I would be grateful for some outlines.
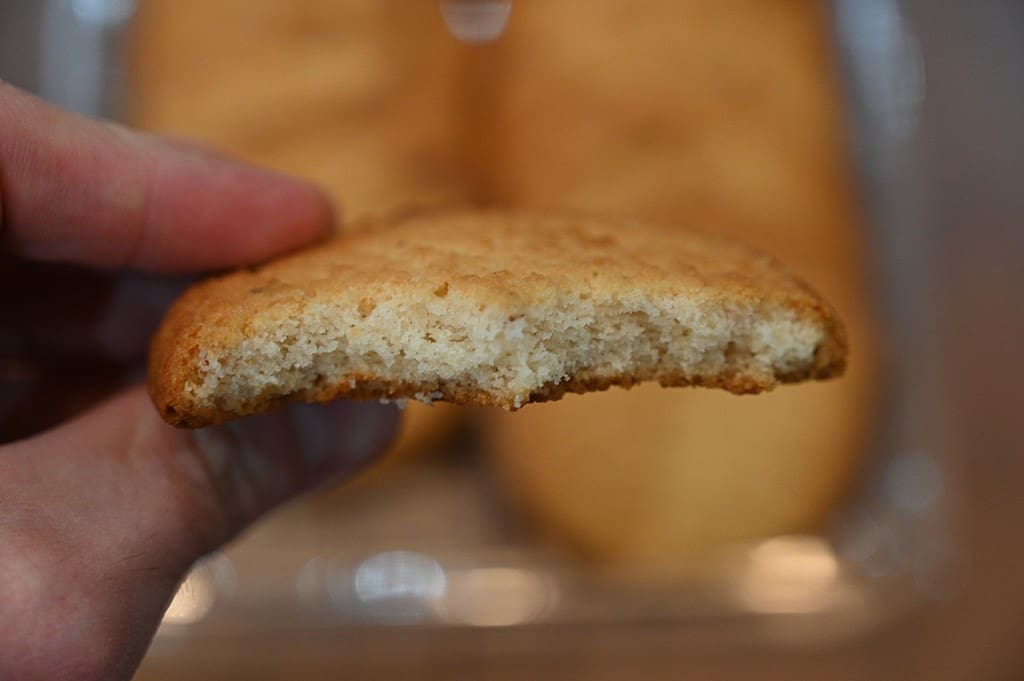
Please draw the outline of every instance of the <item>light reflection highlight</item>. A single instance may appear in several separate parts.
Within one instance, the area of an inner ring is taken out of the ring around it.
[[[511,11],[511,0],[442,0],[440,5],[442,15],[451,33],[459,40],[466,43],[477,44],[492,42],[500,37],[508,24]]]
[[[936,504],[942,493],[943,483],[942,472],[932,458],[926,454],[917,452],[909,452],[893,459],[886,468],[883,479],[883,483],[886,496],[894,507],[913,512],[923,512]]]
[[[368,602],[408,597],[422,599],[439,597],[444,593],[446,582],[444,570],[436,560],[419,553],[404,551],[376,554],[359,565],[354,576],[354,586],[360,600]]]
[[[196,564],[182,583],[164,614],[162,624],[183,626],[198,623],[207,617],[219,599],[232,599],[238,590],[238,575],[233,562],[223,554],[215,553]]]
[[[71,0],[71,8],[75,15],[81,20],[95,25],[106,26],[121,24],[131,18],[136,8],[136,0]]]
[[[811,613],[826,610],[834,605],[840,580],[840,567],[835,555],[826,543],[816,538],[794,536],[775,538],[761,543],[750,551],[745,572],[741,575],[736,588],[736,599],[745,607],[754,612],[768,614],[794,614]]]
[[[180,626],[194,624],[205,618],[213,608],[216,598],[215,587],[212,580],[204,573],[197,571],[193,571],[180,586],[166,612],[161,623]]]
[[[449,623],[483,627],[513,626],[539,620],[553,609],[558,599],[558,591],[553,581],[546,575],[523,569],[494,567],[454,571],[448,574],[448,588],[443,598],[437,605],[438,616]]]
[[[414,621],[423,619],[429,612],[431,603],[443,596],[447,585],[446,575],[440,563],[429,556],[411,551],[393,551],[376,554],[363,561],[355,571],[351,583],[356,598],[373,617],[395,621]],[[329,588],[336,603],[343,607],[346,595],[331,581]]]
[[[307,602],[314,601],[323,585],[327,571],[326,559],[321,556],[315,556],[306,562],[300,570],[295,580],[295,590],[300,601]]]
[[[840,35],[853,58],[851,65],[865,104],[882,131],[895,141],[909,138],[916,129],[925,93],[925,67],[921,48],[915,33],[907,23],[896,0],[839,0],[835,5]]]

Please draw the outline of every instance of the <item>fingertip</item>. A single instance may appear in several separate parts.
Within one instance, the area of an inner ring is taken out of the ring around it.
[[[292,216],[292,231],[287,234],[294,242],[295,248],[326,237],[334,231],[339,221],[339,210],[335,202],[325,189],[314,183],[305,179],[292,177],[271,171],[264,171],[274,176],[284,190],[284,195],[281,201],[281,209],[289,211]]]
[[[323,237],[334,225],[335,212],[329,195],[311,183],[234,160],[193,143],[171,140],[70,114],[5,85],[0,92],[0,221],[3,228],[1,247],[29,259],[116,268],[129,267],[162,272],[191,272],[255,264]]]
[[[190,271],[256,264],[276,255],[303,247],[327,236],[336,224],[336,209],[331,197],[321,188],[306,180],[231,159],[216,153],[179,144],[167,145],[177,160],[165,161],[154,182],[149,213],[152,222],[146,230],[148,238],[135,256],[136,264],[153,269],[177,271]]]
[[[196,140],[164,134],[156,135],[141,133],[144,137],[195,160],[224,165],[230,168],[246,170],[253,174],[255,183],[271,183],[283,190],[283,196],[278,196],[274,199],[293,209],[293,218],[298,228],[298,236],[308,241],[331,231],[338,221],[339,213],[337,205],[326,189],[306,178],[291,175],[263,166],[250,164],[239,158],[235,158],[221,150]]]
[[[221,166],[230,170],[247,172],[252,177],[242,181],[254,186],[261,185],[265,188],[255,199],[262,199],[268,204],[263,207],[272,215],[288,215],[291,229],[282,233],[295,241],[296,245],[302,245],[330,233],[337,224],[339,212],[335,201],[323,187],[305,178],[291,175],[267,167],[251,164],[205,144],[191,139],[161,135],[151,137],[169,148],[198,161]]]

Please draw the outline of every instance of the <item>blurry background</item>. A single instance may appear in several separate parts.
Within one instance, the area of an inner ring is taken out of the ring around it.
[[[486,449],[508,493],[541,531],[607,559],[643,565],[699,556],[732,542],[820,528],[838,498],[849,490],[863,446],[874,354],[868,329],[862,255],[825,7],[812,3],[648,1],[641,10],[615,0],[521,5],[502,39],[487,46],[463,46],[449,35],[433,2],[261,2],[217,0],[188,12],[171,0],[150,0],[142,5],[135,26],[133,121],[148,129],[200,138],[249,159],[310,177],[333,191],[350,223],[417,201],[556,207],[632,215],[728,232],[773,252],[816,284],[847,320],[855,350],[849,375],[842,381],[802,387],[750,400],[706,391],[664,391],[656,387],[579,398],[501,418],[487,413]],[[412,432],[452,417],[450,410],[411,405],[408,412]]]
[[[8,1],[0,11],[0,76],[85,113],[118,117],[152,131],[193,137],[250,160],[315,179],[339,198],[347,226],[414,202],[559,207],[650,218],[728,233],[776,254],[834,302],[849,325],[854,356],[844,379],[743,398],[701,390],[620,389],[507,414],[410,404],[405,432],[389,459],[352,485],[291,506],[197,568],[172,606],[139,678],[316,678],[343,675],[524,678],[545,674],[587,679],[694,672],[704,678],[905,678],[1017,678],[1024,670],[1014,626],[1024,615],[1017,481],[1024,467],[1010,389],[1020,372],[1009,339],[1021,331],[1020,278],[1008,264],[1021,251],[1022,93],[1013,80],[1024,62],[1024,12],[1010,2],[979,7],[882,0],[687,0],[515,2],[502,38],[482,45],[460,43],[447,31],[438,4],[424,0]]]

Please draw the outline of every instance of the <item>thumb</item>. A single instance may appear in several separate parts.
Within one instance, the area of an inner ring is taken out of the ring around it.
[[[0,448],[0,663],[22,672],[15,678],[128,678],[143,653],[182,575],[197,558],[221,545],[269,509],[331,478],[353,473],[388,446],[397,425],[397,411],[377,404],[339,402],[329,405],[294,405],[284,410],[198,431],[181,431],[163,424],[141,387],[122,394],[76,420],[36,438]]]

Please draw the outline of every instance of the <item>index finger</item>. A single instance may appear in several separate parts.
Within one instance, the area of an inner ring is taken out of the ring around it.
[[[129,267],[153,271],[193,271],[254,263],[306,243],[327,232],[334,217],[329,199],[311,184],[162,141],[156,137],[64,112],[0,81],[0,245],[24,257],[44,261],[66,262],[105,267]]]

